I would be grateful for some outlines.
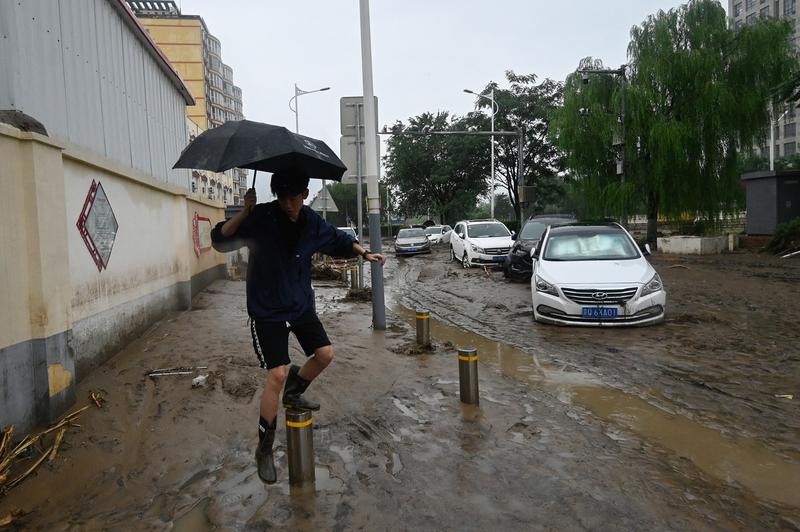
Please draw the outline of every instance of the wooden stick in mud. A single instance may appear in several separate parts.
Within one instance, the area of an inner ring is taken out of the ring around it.
[[[52,461],[56,458],[58,451],[63,439],[68,427],[64,426],[59,431],[56,436],[56,438],[51,451],[49,455],[48,461]]]
[[[47,458],[53,448],[51,448],[46,452],[42,453],[38,460],[27,470],[9,483],[7,489],[12,489],[30,475]]]
[[[3,432],[2,441],[0,441],[0,460],[2,460],[5,454],[10,448],[13,435],[15,428],[12,424],[8,426],[4,427]]]

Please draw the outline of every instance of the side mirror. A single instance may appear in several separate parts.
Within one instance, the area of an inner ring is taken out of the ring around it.
[[[538,260],[540,251],[538,247],[539,246],[532,248],[531,253],[530,255],[533,260]]]
[[[645,243],[640,249],[645,256],[649,256],[652,255],[651,249],[649,245],[649,243]]]
[[[512,241],[516,241],[517,239],[517,234],[516,232],[512,230],[511,233],[511,237]]]
[[[464,239],[464,235],[465,237],[464,233],[458,233],[458,237],[462,239]]]

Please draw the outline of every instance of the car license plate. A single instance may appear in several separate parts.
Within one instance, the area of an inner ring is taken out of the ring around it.
[[[494,256],[492,260],[495,262],[502,262],[504,261],[506,257],[504,256]]]
[[[415,247],[410,247],[407,249],[410,253],[411,252],[417,251],[417,248]]]
[[[618,309],[611,307],[583,307],[582,312],[583,318],[593,319],[597,319],[616,318],[618,314]]]

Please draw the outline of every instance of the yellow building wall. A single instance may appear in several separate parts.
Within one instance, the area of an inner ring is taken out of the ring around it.
[[[196,102],[195,106],[187,106],[186,113],[202,130],[208,129],[208,123],[205,96],[206,92],[203,57],[202,25],[198,19],[173,19],[139,18],[139,20],[170,61],[189,89]]]

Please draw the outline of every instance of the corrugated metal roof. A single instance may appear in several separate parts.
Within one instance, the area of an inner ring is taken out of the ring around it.
[[[0,74],[0,109],[19,110],[42,122],[51,136],[64,139],[166,182],[189,187],[189,172],[170,168],[187,142],[185,126],[185,98],[161,64],[120,15],[116,5],[120,0],[18,0],[13,2],[0,2],[0,58],[4,71]]]

